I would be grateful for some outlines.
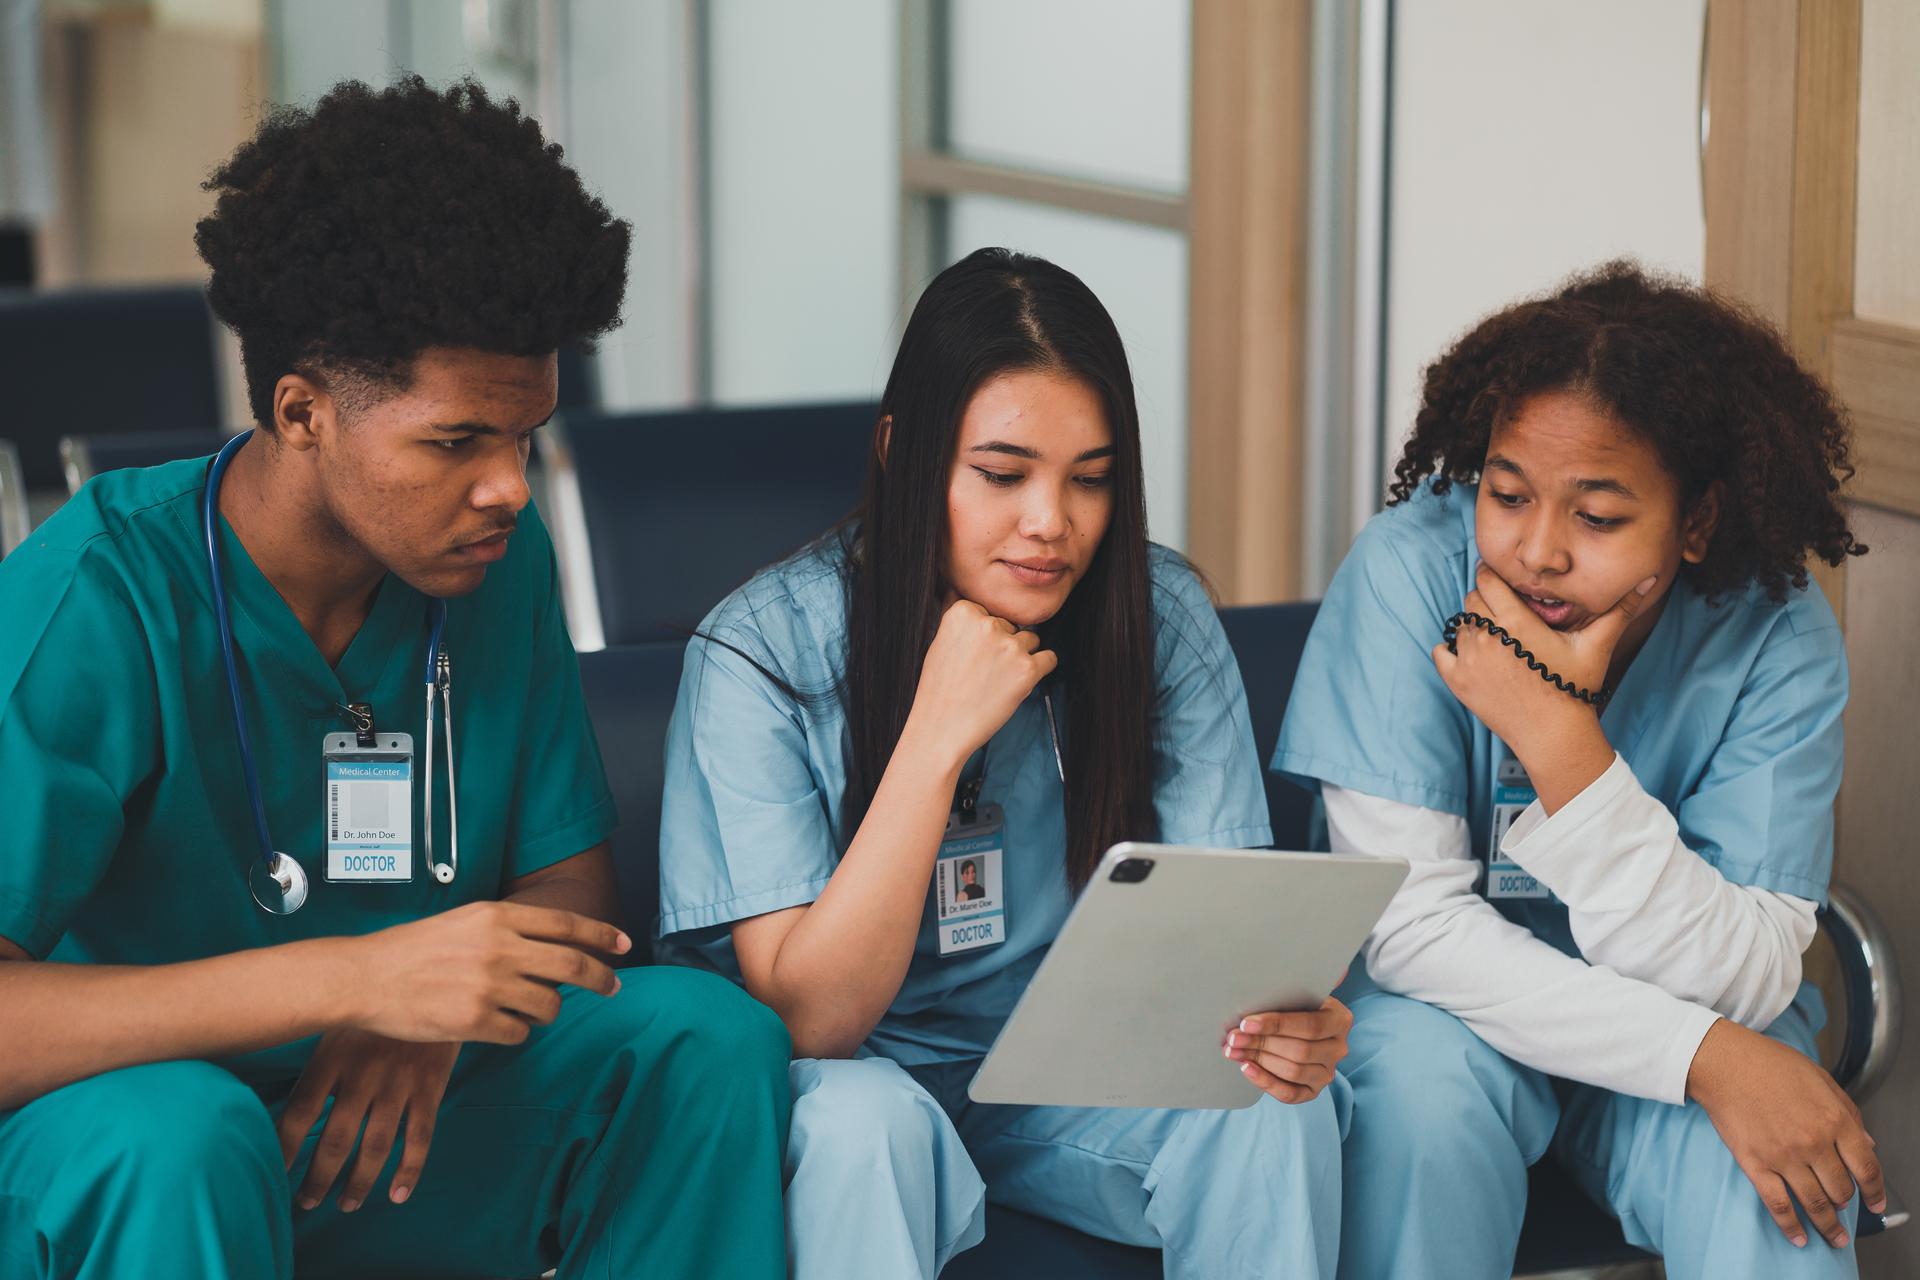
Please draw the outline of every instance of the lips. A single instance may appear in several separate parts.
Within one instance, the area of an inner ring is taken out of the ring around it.
[[[1068,563],[1062,559],[1046,558],[1027,560],[1002,560],[998,562],[1018,581],[1025,585],[1039,587],[1055,585],[1063,579],[1068,569]]]
[[[1578,606],[1556,597],[1537,595],[1516,589],[1516,593],[1531,610],[1551,627],[1561,628],[1572,622],[1579,612]]]
[[[503,557],[507,550],[508,542],[513,530],[509,529],[479,540],[460,545],[456,549],[456,553],[464,558],[483,563],[491,563]]]

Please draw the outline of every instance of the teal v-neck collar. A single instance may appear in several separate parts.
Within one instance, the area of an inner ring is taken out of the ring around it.
[[[257,663],[266,660],[278,668],[302,694],[333,704],[369,699],[398,662],[419,661],[415,641],[425,644],[426,598],[389,573],[380,583],[372,608],[335,668],[329,665],[282,596],[256,565],[223,515],[220,520],[224,572],[238,647]]]

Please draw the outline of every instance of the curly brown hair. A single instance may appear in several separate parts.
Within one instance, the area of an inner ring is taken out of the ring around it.
[[[1552,293],[1507,307],[1479,323],[1426,369],[1420,409],[1389,488],[1389,506],[1407,500],[1430,475],[1435,492],[1479,480],[1491,434],[1534,396],[1557,391],[1581,394],[1653,445],[1690,507],[1717,482],[1722,488],[1720,520],[1706,557],[1690,570],[1695,587],[1712,597],[1757,581],[1776,602],[1807,582],[1808,553],[1834,565],[1868,550],[1851,533],[1839,500],[1840,485],[1852,475],[1850,427],[1844,410],[1824,383],[1799,365],[1775,328],[1746,308],[1710,291],[1617,260],[1573,277]]]

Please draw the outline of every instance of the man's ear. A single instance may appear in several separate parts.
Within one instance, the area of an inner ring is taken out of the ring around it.
[[[1682,533],[1682,558],[1685,563],[1698,564],[1705,560],[1720,519],[1725,488],[1723,482],[1716,479],[1695,502],[1685,516]]]
[[[882,468],[886,466],[890,441],[892,421],[890,415],[883,415],[877,424],[874,441],[874,450]]]
[[[320,435],[336,427],[337,406],[333,398],[319,383],[301,374],[291,373],[280,377],[273,392],[274,432],[279,441],[292,448],[302,450],[313,448],[318,442]]]

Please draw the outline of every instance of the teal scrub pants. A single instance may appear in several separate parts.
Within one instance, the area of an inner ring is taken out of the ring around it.
[[[1345,1148],[1345,1198],[1339,1276],[1353,1280],[1470,1280],[1510,1276],[1526,1205],[1527,1167],[1550,1152],[1594,1200],[1618,1219],[1628,1242],[1661,1255],[1672,1280],[1846,1278],[1857,1276],[1853,1246],[1835,1250],[1809,1227],[1807,1247],[1797,1249],[1782,1236],[1700,1105],[1671,1105],[1550,1078],[1503,1057],[1448,1012],[1373,988],[1360,976],[1360,988],[1346,993],[1355,1015],[1349,1056],[1339,1069],[1352,1082],[1354,1113]],[[1823,1015],[1817,991],[1808,984],[1766,1034],[1810,1056]],[[1859,1203],[1857,1193],[1841,1215],[1851,1237]]]
[[[312,1212],[292,1209],[291,1197],[318,1140],[317,1126],[289,1175],[283,1168],[273,1119],[288,1084],[263,1098],[228,1070],[206,1062],[159,1063],[110,1072],[55,1091],[0,1117],[0,1277],[141,1277],[145,1280],[311,1276],[534,1275],[557,1266],[562,1277],[784,1277],[780,1167],[789,1107],[787,1034],[775,1016],[722,978],[681,968],[625,970],[622,990],[610,998],[568,988],[559,1018],[516,1047],[470,1045],[460,1056],[439,1114],[425,1171],[410,1201],[396,1207],[385,1196],[399,1148],[364,1207],[342,1215],[330,1197]]]
[[[884,1057],[842,1061],[800,1060],[793,1065],[795,1097],[788,1165],[789,1240],[795,1280],[907,1280],[933,1277],[953,1254],[983,1239],[986,1199],[1108,1239],[1165,1250],[1165,1275],[1176,1280],[1302,1280],[1333,1276],[1341,1222],[1340,1148],[1349,1110],[1347,1085],[1340,1079],[1311,1103],[1290,1107],[1265,1096],[1242,1110],[1174,1110],[1001,1106],[970,1103],[965,1092],[977,1061],[905,1070]]]

